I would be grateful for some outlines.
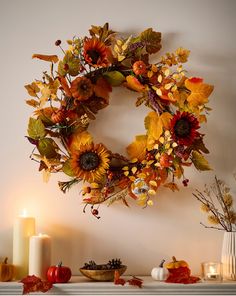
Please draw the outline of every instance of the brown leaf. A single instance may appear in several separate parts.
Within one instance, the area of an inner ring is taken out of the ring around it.
[[[137,277],[133,276],[133,278],[129,280],[128,281],[129,285],[136,286],[140,288],[142,288],[143,280]]]

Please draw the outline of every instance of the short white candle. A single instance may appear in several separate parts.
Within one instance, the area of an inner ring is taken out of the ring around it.
[[[37,236],[33,236],[30,238],[29,259],[29,275],[34,275],[39,277],[42,279],[46,279],[46,277],[47,271],[51,264],[51,239],[48,235],[44,234],[40,234]]]
[[[13,264],[15,265],[16,271],[16,279],[21,279],[28,275],[28,271],[29,249],[29,237],[35,234],[35,218],[27,216],[26,211],[24,211],[24,213],[16,219],[13,229]]]

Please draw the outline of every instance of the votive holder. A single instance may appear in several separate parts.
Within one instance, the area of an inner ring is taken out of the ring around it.
[[[221,282],[222,280],[222,264],[218,262],[205,262],[203,263],[202,264],[202,273],[204,281],[210,281]]]

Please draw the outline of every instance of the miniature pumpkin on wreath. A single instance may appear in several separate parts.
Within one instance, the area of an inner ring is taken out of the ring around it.
[[[161,184],[173,191],[179,190],[176,180],[181,179],[184,186],[188,185],[189,180],[184,176],[184,167],[194,165],[199,171],[210,170],[209,164],[202,154],[209,153],[203,142],[204,135],[199,131],[201,124],[207,121],[207,115],[210,110],[207,106],[208,98],[213,90],[213,86],[204,83],[202,78],[188,77],[183,65],[187,61],[190,51],[181,47],[172,53],[161,56],[158,62],[152,64],[149,60],[150,54],[156,54],[161,48],[161,33],[149,28],[137,36],[123,37],[112,31],[107,23],[103,26],[92,26],[89,31],[90,37],[75,37],[71,40],[67,40],[68,47],[65,51],[61,46],[61,41],[57,40],[55,44],[62,50],[63,56],[34,54],[32,58],[37,58],[51,63],[50,71],[45,71],[41,80],[36,80],[25,86],[31,98],[25,102],[35,109],[33,116],[29,118],[28,131],[28,139],[34,146],[31,158],[39,163],[39,171],[43,172],[44,180],[48,180],[51,173],[61,172],[71,178],[67,181],[59,182],[59,187],[64,193],[74,185],[82,181],[86,182],[86,186],[81,190],[85,207],[91,204],[91,213],[99,219],[97,205],[107,202],[109,205],[118,200],[128,206],[128,196],[137,201],[139,205],[145,207],[153,204],[153,198]],[[100,110],[109,106],[109,98],[113,87],[125,87],[137,94],[136,107],[142,104],[151,109],[144,120],[146,134],[136,136],[133,142],[127,146],[127,157],[111,151],[101,143],[94,143],[93,138],[89,131],[89,123],[96,119],[96,115]]]

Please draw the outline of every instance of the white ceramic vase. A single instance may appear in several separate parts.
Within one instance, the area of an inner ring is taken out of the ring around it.
[[[226,280],[236,280],[236,232],[225,232],[224,234],[223,241],[221,259],[222,265],[223,279]]]

